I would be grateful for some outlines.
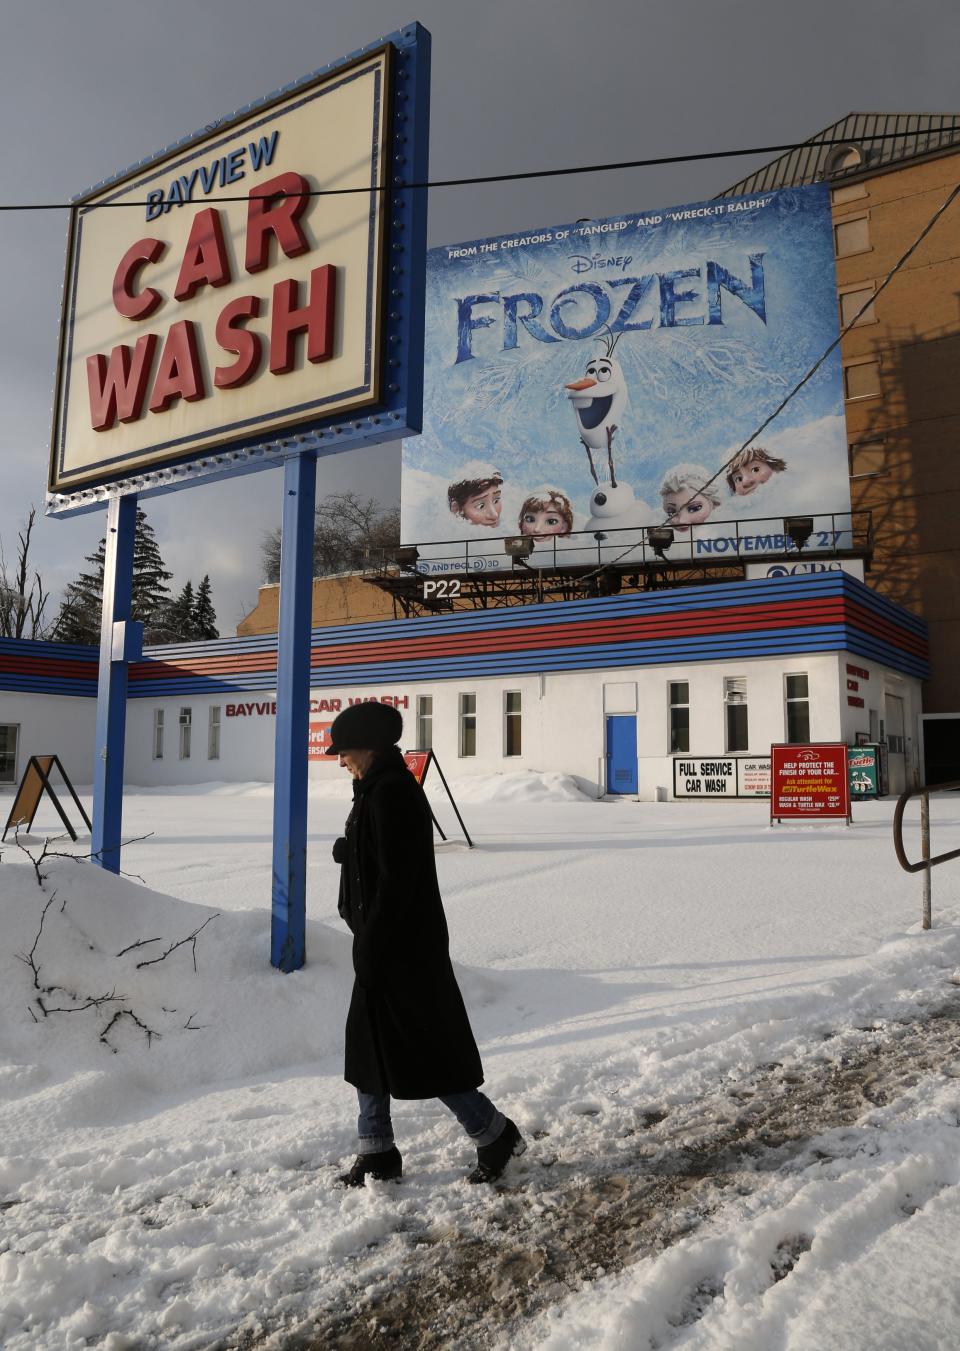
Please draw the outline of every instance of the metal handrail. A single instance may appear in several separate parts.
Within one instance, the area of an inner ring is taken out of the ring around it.
[[[942,784],[924,785],[905,791],[898,799],[893,820],[893,839],[895,852],[900,866],[909,873],[924,872],[924,883],[922,929],[931,928],[931,884],[930,871],[932,867],[960,856],[960,848],[931,857],[930,850],[929,799],[931,791],[960,790],[960,781],[952,781]],[[921,862],[909,863],[903,841],[903,818],[907,803],[914,796],[921,797]]]

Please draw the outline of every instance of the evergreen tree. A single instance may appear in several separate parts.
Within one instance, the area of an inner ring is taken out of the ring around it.
[[[193,616],[195,604],[195,598],[191,581],[188,580],[177,597],[166,608],[164,626],[164,641],[191,641],[197,636],[194,631]]]
[[[92,565],[92,571],[83,573],[66,588],[52,636],[57,641],[72,643],[99,644],[100,635],[105,557],[105,539],[101,539],[94,554],[87,555],[85,561]]]
[[[146,643],[167,641],[166,620],[169,606],[167,582],[173,575],[165,569],[153,531],[142,510],[137,508],[135,529],[131,617],[144,623],[144,639]],[[105,565],[105,538],[102,538],[94,554],[85,557],[92,568],[67,587],[52,637],[59,641],[99,644]]]
[[[165,638],[165,621],[169,603],[169,590],[166,584],[172,577],[172,573],[166,570],[152,528],[146,520],[144,512],[138,507],[134,545],[132,608],[131,617],[144,623],[144,643],[164,642]]]
[[[205,574],[197,590],[192,612],[192,626],[193,636],[198,640],[215,639],[220,636],[216,624],[216,614],[212,602],[210,576]]]

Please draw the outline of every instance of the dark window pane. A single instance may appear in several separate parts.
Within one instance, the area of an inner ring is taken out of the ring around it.
[[[689,682],[671,682],[669,686],[671,705],[689,703]]]
[[[804,700],[798,700],[787,703],[787,740],[792,743],[805,743],[810,741],[809,703]]]
[[[788,699],[806,699],[808,696],[808,677],[806,673],[790,675],[786,675],[786,694]]]
[[[743,704],[727,704],[726,710],[727,722],[727,752],[748,751],[748,743],[747,706]]]
[[[688,753],[690,748],[689,737],[689,707],[676,707],[671,709],[670,724],[670,753]]]

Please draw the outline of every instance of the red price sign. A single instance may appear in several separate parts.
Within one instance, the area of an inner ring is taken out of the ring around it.
[[[850,819],[850,802],[847,757],[848,749],[844,742],[807,745],[780,744],[771,746],[771,819]]]

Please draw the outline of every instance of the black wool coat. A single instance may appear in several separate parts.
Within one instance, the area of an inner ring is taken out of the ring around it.
[[[362,1091],[412,1100],[464,1092],[484,1082],[481,1061],[449,957],[448,932],[435,869],[431,812],[426,798],[396,747],[376,758],[367,773],[354,783],[354,804],[342,838],[334,846],[334,858],[342,864],[338,909],[353,933],[354,987],[346,1026],[345,1079]]]

